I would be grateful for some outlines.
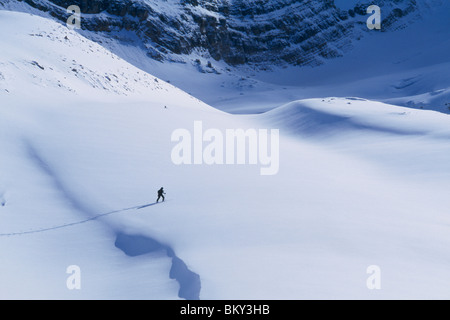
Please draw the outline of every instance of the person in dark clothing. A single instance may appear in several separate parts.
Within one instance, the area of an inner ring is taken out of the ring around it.
[[[164,195],[165,193],[162,186],[161,189],[158,190],[158,197],[156,202],[158,203],[160,199],[161,198],[162,198],[162,202],[164,202],[165,198]]]

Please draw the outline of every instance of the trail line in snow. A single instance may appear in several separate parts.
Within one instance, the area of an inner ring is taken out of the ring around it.
[[[157,203],[153,203],[144,205],[136,206],[128,208],[112,211],[105,213],[99,214],[90,218],[74,222],[64,224],[51,227],[44,228],[32,230],[19,232],[5,233],[0,234],[0,237],[16,236],[44,232],[58,229],[65,228],[81,224],[96,220],[105,216],[120,212],[129,211],[135,209],[140,209],[145,208],[156,205]]]

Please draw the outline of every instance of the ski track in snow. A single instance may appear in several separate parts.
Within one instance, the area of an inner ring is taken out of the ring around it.
[[[74,222],[64,224],[51,227],[44,228],[32,230],[19,232],[6,233],[0,234],[1,237],[10,236],[16,236],[36,233],[40,233],[69,227],[86,223],[91,221],[98,220],[98,219],[112,214],[117,213],[128,211],[135,209],[140,209],[142,208],[151,206],[155,204],[155,203],[151,204],[143,205],[122,209],[99,214],[90,218]]]
[[[178,296],[187,300],[199,300],[201,287],[200,276],[189,269],[185,262],[176,255],[174,250],[169,246],[161,243],[154,239],[147,236],[135,235],[129,235],[122,233],[118,233],[116,239],[115,246],[124,252],[127,256],[132,257],[159,251],[165,251],[167,256],[172,259],[172,265],[169,273],[169,277],[177,281],[180,287]],[[38,153],[36,149],[29,142],[25,142],[26,149],[29,157],[41,171],[50,177],[55,186],[76,210],[89,214],[91,210],[86,208],[76,197],[71,194],[52,169]],[[71,227],[93,221],[112,214],[124,212],[132,210],[138,210],[154,206],[157,202],[145,204],[98,214],[89,218],[74,222],[67,223],[55,226],[26,231],[6,233],[0,234],[0,237],[20,236],[25,235],[46,232],[59,229]],[[5,202],[1,193],[0,196],[0,202],[3,207]]]
[[[92,211],[88,208],[80,201],[67,189],[65,185],[58,177],[58,176],[39,154],[35,147],[30,142],[26,141],[25,142],[26,151],[30,160],[37,166],[39,170],[43,172],[46,176],[50,178],[55,187],[55,190],[59,190],[63,198],[65,198],[72,207],[77,211],[82,212],[92,217],[82,220],[68,223],[55,226],[25,231],[13,232],[0,234],[0,236],[15,236],[45,232],[69,227],[89,222],[113,214],[143,207],[142,205],[108,212],[94,215]],[[150,206],[149,204],[144,206]]]

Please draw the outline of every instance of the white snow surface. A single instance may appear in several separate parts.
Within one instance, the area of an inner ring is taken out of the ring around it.
[[[0,144],[0,230],[0,299],[181,299],[179,289],[190,285],[169,276],[174,263],[170,250],[200,279],[199,299],[449,299],[450,223],[448,191],[450,187],[450,117],[443,113],[405,108],[354,97],[327,97],[295,101],[260,115],[231,115],[215,109],[169,84],[135,67],[86,38],[50,20],[24,13],[0,11]],[[257,165],[175,165],[171,160],[171,133],[180,127],[193,131],[194,121],[202,121],[205,129],[268,128],[280,129],[280,169],[277,175],[261,176]],[[68,290],[67,266],[78,265],[81,271],[81,290]],[[381,290],[369,290],[367,268],[372,265],[380,266]],[[167,203],[151,206],[161,185],[166,189]],[[125,234],[128,248],[141,253],[134,256],[127,254],[115,244]],[[159,243],[153,251],[146,243]]]

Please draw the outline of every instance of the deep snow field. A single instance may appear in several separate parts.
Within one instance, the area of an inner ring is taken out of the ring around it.
[[[0,11],[0,164],[0,299],[403,299],[448,299],[450,295],[450,197],[450,117],[444,113],[406,108],[348,96],[334,98],[324,90],[321,98],[294,101],[262,114],[234,115],[217,110],[171,85],[133,66],[97,44],[53,21],[24,13]],[[204,129],[280,129],[279,168],[277,175],[260,175],[260,165],[175,165],[170,157],[175,144],[170,138],[176,129],[193,131],[195,121],[202,121]],[[81,290],[69,290],[67,267],[77,265],[81,271]],[[381,290],[369,290],[367,267],[377,265],[381,271]],[[167,202],[154,205],[157,189],[165,187]]]

